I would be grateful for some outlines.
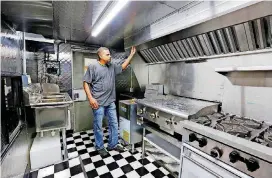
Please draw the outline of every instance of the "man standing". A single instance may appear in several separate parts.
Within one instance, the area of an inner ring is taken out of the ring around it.
[[[89,65],[83,79],[83,86],[91,106],[93,110],[94,116],[94,120],[93,125],[96,148],[101,156],[106,156],[110,150],[122,151],[124,149],[118,145],[118,126],[115,102],[116,97],[115,84],[115,76],[121,73],[125,69],[126,69],[133,57],[136,51],[135,47],[132,47],[131,52],[129,56],[122,65],[118,65],[111,62],[111,57],[109,49],[104,47],[100,47],[97,52],[98,57],[98,61],[93,64]],[[102,122],[104,116],[107,116],[109,127],[109,139],[107,151],[104,147],[103,137]]]

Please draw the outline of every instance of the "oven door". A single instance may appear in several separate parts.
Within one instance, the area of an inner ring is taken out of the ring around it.
[[[227,165],[220,161],[193,147],[186,143],[183,143],[183,149],[182,147],[183,152],[182,154],[180,178],[249,178],[251,177],[239,171],[234,168]]]

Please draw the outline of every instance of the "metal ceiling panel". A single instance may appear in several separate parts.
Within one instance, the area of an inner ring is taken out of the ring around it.
[[[222,29],[220,29],[216,31],[217,37],[218,35],[218,40],[220,44],[224,54],[229,53],[229,49],[227,43],[223,32]]]
[[[161,3],[166,5],[171,8],[176,9],[183,8],[181,7],[185,8],[188,4],[192,2],[193,1],[158,1]]]
[[[245,29],[243,24],[241,24],[234,26],[235,32],[235,33],[237,40],[239,51],[248,51],[249,49],[248,45],[247,40]]]
[[[174,43],[169,43],[168,45],[171,51],[172,51],[172,55],[173,54],[175,59],[178,60],[181,58],[178,53],[176,49],[173,44]]]
[[[92,1],[92,7],[93,5],[92,12],[92,25],[97,21],[101,14],[107,6],[110,1]]]
[[[209,32],[209,36],[211,39],[213,45],[214,51],[215,49],[216,54],[221,54],[222,53],[221,49],[219,45],[219,43],[216,36],[214,32],[212,31],[213,32]]]
[[[253,22],[257,24],[256,25],[255,27],[257,27],[256,31],[258,35],[256,36],[258,36],[257,40],[259,44],[259,48],[261,48],[262,49],[267,47],[265,40],[265,36],[264,27],[263,21],[262,19],[258,19],[255,21]]]
[[[228,27],[224,29],[225,33],[226,33],[226,37],[228,42],[229,48],[232,53],[237,51],[237,47],[234,39],[235,35],[233,34],[232,29],[231,27]]]
[[[197,37],[199,40],[201,46],[205,55],[208,56],[210,55],[210,53],[205,41],[203,35],[198,35]]]
[[[183,44],[184,48],[189,55],[189,57],[194,57],[194,56],[186,40],[184,39],[185,40],[181,40],[182,44]]]
[[[88,37],[88,33],[86,33],[85,30],[81,31],[83,30],[74,29],[72,29],[71,40],[74,41],[82,42],[86,40],[85,39]]]
[[[195,57],[198,57],[198,54],[196,49],[191,39],[189,38],[187,38],[186,41],[187,41],[190,48],[192,52]]]
[[[254,35],[254,31],[252,23],[252,21],[244,23],[245,30],[248,43],[249,49],[250,50],[255,50],[256,48],[255,38]]]
[[[189,58],[190,57],[183,44],[180,40],[178,41],[177,42],[177,43],[182,52],[185,56],[185,58]]]
[[[176,10],[172,8],[167,6],[168,5],[163,4],[158,1],[149,1],[151,2],[145,1],[141,1],[141,8],[145,9],[144,10],[144,12],[140,13],[137,14],[137,16],[133,16],[131,20],[130,25],[125,28],[129,28],[129,30],[126,29],[127,33],[131,34],[136,32],[140,30],[145,28],[151,24],[156,22],[160,19],[175,11]]]
[[[15,30],[20,31],[22,31],[32,33],[37,33],[42,35],[46,37],[47,38],[52,38],[53,34],[53,13],[52,2],[30,1],[1,1],[1,13],[2,19],[4,19],[13,23],[14,25]]]
[[[182,59],[185,58],[185,57],[178,44],[176,43],[178,42],[173,42],[173,44],[179,55]]]
[[[197,50],[199,55],[202,56],[204,56],[204,54],[199,42],[197,37],[192,37],[193,42]]]

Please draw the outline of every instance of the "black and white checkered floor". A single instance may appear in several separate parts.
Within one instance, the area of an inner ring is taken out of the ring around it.
[[[169,172],[158,164],[154,159],[147,155],[144,159],[141,159],[141,153],[137,151],[132,153],[126,149],[122,152],[110,151],[108,157],[101,157],[95,149],[94,132],[91,130],[88,131],[85,131],[71,134],[67,134],[67,148],[69,160],[65,162],[53,165],[30,173],[30,178],[43,178],[47,177],[62,178],[83,178],[87,175],[88,178],[124,178],[128,177],[133,178],[141,177],[146,178],[164,178],[173,177]],[[104,141],[105,147],[107,147],[108,141],[108,132],[106,127],[104,130]],[[80,160],[82,160],[83,166],[80,165]]]

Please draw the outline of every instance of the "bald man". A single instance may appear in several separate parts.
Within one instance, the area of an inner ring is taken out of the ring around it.
[[[94,114],[94,120],[93,125],[96,148],[101,156],[106,156],[110,150],[122,151],[123,149],[118,143],[118,127],[116,110],[115,101],[116,97],[115,84],[115,76],[120,73],[127,68],[133,57],[136,51],[135,47],[132,47],[131,52],[129,56],[122,65],[111,63],[111,57],[109,49],[102,47],[97,50],[98,60],[96,63],[89,65],[83,79],[83,86]],[[102,122],[104,116],[107,116],[108,121],[109,125],[109,139],[107,151],[104,147],[103,137]]]

